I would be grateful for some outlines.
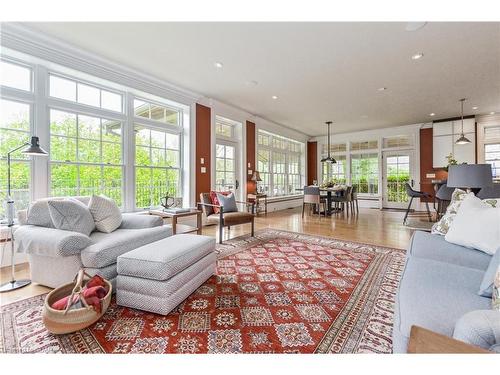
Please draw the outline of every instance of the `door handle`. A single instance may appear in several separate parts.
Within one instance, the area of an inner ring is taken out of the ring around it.
[[[239,187],[239,182],[237,179],[235,182],[235,188],[238,189]]]

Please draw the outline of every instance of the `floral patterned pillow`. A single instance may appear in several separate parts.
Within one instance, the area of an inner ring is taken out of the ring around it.
[[[446,235],[450,227],[454,217],[456,214],[462,202],[467,195],[466,191],[460,189],[456,189],[452,194],[451,201],[447,208],[446,212],[441,219],[432,226],[431,233],[433,234]]]
[[[461,204],[467,195],[470,194],[475,195],[472,192],[468,193],[466,191],[459,189],[455,189],[452,195],[450,204],[447,208],[446,212],[441,219],[432,226],[431,231],[432,234],[446,235]],[[500,207],[500,199],[483,199],[483,202],[490,204],[493,207]]]

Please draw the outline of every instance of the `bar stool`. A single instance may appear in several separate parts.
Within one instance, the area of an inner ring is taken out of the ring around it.
[[[433,197],[429,194],[425,192],[415,190],[411,187],[409,183],[405,183],[405,187],[408,197],[410,197],[410,201],[403,220],[403,225],[407,225],[407,219],[411,210],[411,206],[414,198],[420,198],[420,199],[424,198],[429,199]],[[429,206],[427,201],[424,203],[426,204],[427,214],[430,222],[432,221]],[[413,216],[417,216],[420,214],[416,214]]]

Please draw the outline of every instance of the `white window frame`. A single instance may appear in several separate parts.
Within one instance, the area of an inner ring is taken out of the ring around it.
[[[304,184],[305,178],[303,164],[304,153],[305,147],[304,143],[295,140],[290,138],[271,133],[262,129],[258,129],[257,134],[257,154],[256,156],[258,164],[258,150],[264,150],[269,151],[269,185],[268,197],[283,197],[292,196],[300,194],[298,191],[289,192],[282,195],[274,195],[274,188],[274,153],[281,153],[285,155],[284,182],[284,186],[288,189],[291,183],[288,177],[290,155],[294,155],[298,157],[299,163],[299,184],[294,188],[301,188]],[[285,149],[272,147],[274,138],[286,141],[295,143],[299,145],[300,151],[296,152],[290,151],[288,145]],[[269,146],[261,145],[258,141],[259,132],[269,137]]]
[[[122,195],[124,211],[134,211],[138,209],[135,205],[135,149],[133,123],[157,126],[180,135],[180,151],[179,193],[183,196],[183,204],[191,204],[192,200],[191,193],[194,185],[185,186],[185,180],[192,171],[183,159],[192,157],[185,144],[191,140],[190,118],[194,115],[192,104],[188,104],[182,96],[166,87],[156,86],[139,78],[127,80],[127,77],[120,77],[112,81],[107,79],[103,73],[106,65],[98,66],[95,62],[91,66],[95,67],[96,75],[83,68],[87,66],[77,64],[75,68],[52,63],[42,58],[8,48],[4,48],[0,57],[8,62],[31,68],[32,92],[3,86],[0,94],[3,99],[27,102],[31,104],[30,123],[30,134],[39,136],[41,145],[50,152],[50,133],[49,114],[52,109],[114,120],[122,122]],[[122,112],[114,111],[50,96],[49,74],[122,95]],[[31,158],[30,189],[31,200],[44,198],[50,195],[50,164],[49,158]],[[134,116],[133,99],[135,98],[179,111],[178,126]],[[152,91],[146,92],[129,85],[137,83],[141,86]],[[180,103],[168,97],[171,93],[173,97],[182,98]]]

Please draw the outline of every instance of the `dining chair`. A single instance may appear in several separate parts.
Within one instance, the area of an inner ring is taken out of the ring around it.
[[[359,206],[358,201],[357,186],[353,184],[351,192],[350,200],[351,210],[353,214],[355,210],[356,208],[356,213],[359,213]]]
[[[403,225],[407,225],[407,219],[409,215],[411,210],[411,206],[414,198],[420,198],[431,199],[432,197],[429,193],[415,190],[411,187],[409,183],[405,183],[405,187],[408,197],[410,197],[410,201],[405,214],[403,221]],[[426,205],[427,215],[430,223],[432,219],[428,203],[427,201],[425,203]],[[421,216],[421,213],[414,213],[413,216]]]
[[[311,210],[312,206],[317,208],[318,215],[321,216],[320,206],[323,205],[323,211],[326,218],[326,197],[321,196],[320,189],[318,186],[304,186],[304,190],[302,210],[302,219],[304,216],[305,207],[307,204]]]
[[[344,190],[342,195],[340,195],[332,197],[332,201],[333,203],[334,201],[336,210],[334,211],[337,213],[344,210],[349,214],[349,209],[350,203],[352,199],[352,193],[353,187],[351,186],[347,186],[346,190]]]

